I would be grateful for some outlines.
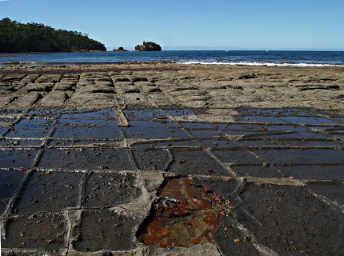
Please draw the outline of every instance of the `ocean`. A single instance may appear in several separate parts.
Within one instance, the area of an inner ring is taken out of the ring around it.
[[[51,64],[56,64],[61,63],[65,64],[72,63],[109,63],[132,62],[173,62],[186,64],[190,63],[210,64],[255,65],[278,66],[321,66],[344,65],[344,51],[242,51],[236,50],[230,51],[190,51],[170,50],[172,51],[150,52],[93,52],[71,53],[34,53],[12,54],[0,54],[0,64],[4,65],[8,63]]]

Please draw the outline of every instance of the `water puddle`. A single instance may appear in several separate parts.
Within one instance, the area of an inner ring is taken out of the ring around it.
[[[151,121],[155,119],[165,119],[167,118],[164,113],[160,112],[162,111],[158,109],[154,109],[150,110],[144,110],[140,111],[134,110],[127,110],[123,111],[127,119],[131,121]]]
[[[76,121],[81,120],[108,120],[115,119],[114,111],[110,109],[103,109],[105,110],[95,111],[84,111],[86,112],[80,111],[76,111],[64,112],[64,114],[62,114],[61,119],[76,120]]]

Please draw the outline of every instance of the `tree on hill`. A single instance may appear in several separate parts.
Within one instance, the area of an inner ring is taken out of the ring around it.
[[[75,31],[57,30],[43,24],[33,23],[24,24],[13,21],[8,18],[0,19],[0,52],[57,52],[86,51],[95,50],[104,51],[106,50],[105,46],[101,43],[92,39],[87,36]]]

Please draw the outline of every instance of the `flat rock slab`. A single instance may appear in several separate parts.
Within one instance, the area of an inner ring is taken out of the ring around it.
[[[48,251],[50,251],[56,255],[59,255],[59,249],[64,247],[64,238],[66,230],[66,221],[62,214],[48,214],[44,213],[33,216],[25,216],[13,219],[9,219],[7,225],[8,232],[7,235],[6,240],[2,241],[3,248],[21,248],[38,249]]]
[[[40,106],[44,108],[56,108],[63,107],[65,102],[69,97],[67,93],[58,91],[53,91],[55,92],[50,92],[47,96],[42,99],[40,103]]]
[[[34,159],[36,155],[39,152],[36,150],[11,150],[5,149],[7,150],[0,150],[0,163],[2,167],[13,168],[32,168],[34,163]]]
[[[127,150],[123,149],[114,150],[110,149],[88,148],[82,148],[80,149],[69,149],[65,150],[59,149],[49,149],[44,153],[40,162],[39,167],[46,168],[51,168],[78,169],[86,169],[90,170],[97,169],[129,170],[133,169]]]
[[[340,255],[344,249],[342,239],[344,233],[342,226],[344,222],[343,215],[324,203],[317,201],[305,188],[295,188],[291,189],[287,187],[265,185],[261,186],[254,185],[250,185],[242,196],[244,209],[250,214],[243,212],[241,208],[235,211],[239,222],[252,232],[258,243],[272,249],[280,255],[302,255],[306,254],[319,255],[329,254]]]
[[[0,174],[1,179],[0,180],[1,183],[0,188],[0,211],[2,215],[6,209],[9,202],[9,201],[19,189],[25,175],[25,173],[23,172],[12,170],[14,171],[1,171]]]
[[[7,96],[1,96],[0,99],[0,107],[2,108],[4,107],[11,102],[14,98],[15,97]]]
[[[82,211],[80,227],[77,228],[80,233],[79,237],[73,244],[73,246],[76,250],[84,252],[93,251],[98,251],[103,249],[113,251],[119,250],[117,251],[129,250],[135,247],[135,231],[131,229],[139,220],[125,216],[120,215],[113,213],[108,210],[98,210],[92,211]]]
[[[147,64],[109,65],[19,67],[15,65],[3,66],[0,70],[0,221],[2,232],[2,252],[6,255],[136,255],[269,255],[273,256],[306,255],[343,255],[344,192],[344,111],[343,98],[344,78],[342,68],[283,68],[212,65]]]
[[[31,92],[27,94],[22,96],[18,96],[10,105],[8,108],[9,109],[26,109],[31,107],[43,96],[39,93],[37,92]]]
[[[22,188],[22,192],[17,201],[13,209],[13,212],[18,214],[25,215],[42,212],[59,212],[66,208],[76,208],[79,204],[79,189],[81,181],[81,175],[73,173],[53,172],[44,173],[42,172],[34,172],[28,179],[26,185]]]
[[[137,187],[135,175],[129,174],[122,174],[112,173],[114,174],[106,173],[108,174],[100,173],[93,173],[88,176],[86,184],[84,203],[84,206],[88,208],[105,208],[127,203],[137,198],[141,195],[141,190]]]

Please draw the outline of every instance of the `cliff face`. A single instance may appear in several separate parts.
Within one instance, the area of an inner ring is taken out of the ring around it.
[[[153,42],[143,42],[143,44],[142,45],[138,45],[135,47],[135,51],[160,51],[162,50],[161,46]]]
[[[44,24],[32,23],[24,24],[13,21],[8,18],[0,20],[0,52],[60,52],[83,51],[104,51],[106,50],[105,46],[101,43],[92,39],[88,38],[88,36],[76,31],[57,30],[48,26],[42,25]]]

